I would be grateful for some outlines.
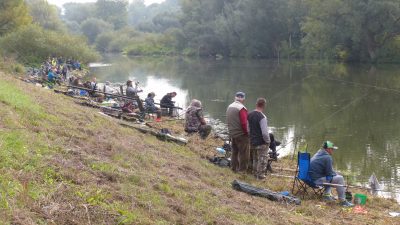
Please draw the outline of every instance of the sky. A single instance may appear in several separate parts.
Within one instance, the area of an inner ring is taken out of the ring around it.
[[[96,2],[96,0],[47,0],[49,3],[54,4],[60,7],[62,7],[62,5],[68,2]],[[155,3],[159,3],[165,1],[163,0],[145,0],[145,4],[148,5]]]

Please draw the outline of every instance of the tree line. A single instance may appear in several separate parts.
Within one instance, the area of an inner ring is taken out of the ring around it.
[[[0,5],[0,35],[10,31],[18,24],[31,23],[38,25],[45,30],[68,33],[75,37],[85,37],[85,42],[92,46],[99,52],[121,52],[131,55],[175,55],[180,54],[194,56],[268,58],[303,58],[336,60],[347,62],[400,62],[400,1],[396,0],[238,0],[167,0],[160,4],[145,5],[143,0],[98,0],[93,3],[65,3],[62,10],[48,4],[46,0],[25,0],[26,4],[21,0],[4,0]],[[27,7],[13,7],[15,13],[2,9],[11,5],[23,4]],[[13,20],[13,23],[3,24],[6,20]],[[25,11],[29,12],[27,17]],[[14,17],[9,15],[19,15]]]
[[[100,50],[109,51],[119,51],[130,50],[132,54],[150,52],[168,52],[191,55],[208,56],[275,58],[306,58],[331,59],[356,62],[400,61],[400,1],[396,0],[278,0],[168,0],[160,4],[155,4],[145,7],[143,0],[136,0],[130,4],[125,0],[110,1],[106,0],[99,0],[95,3],[89,4],[82,4],[70,3],[65,5],[65,19],[81,24],[82,31]],[[101,10],[105,7],[110,10],[106,13]],[[120,36],[116,41],[114,35]]]

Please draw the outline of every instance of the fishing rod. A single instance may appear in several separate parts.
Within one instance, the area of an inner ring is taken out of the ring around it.
[[[103,92],[104,91],[95,90],[87,88],[75,86],[69,85],[65,85],[69,88],[77,89],[82,90],[84,90],[90,92],[94,92],[104,94],[108,96],[112,96],[113,97],[126,99],[133,100],[140,100],[140,98],[138,97],[134,97],[134,98],[122,95],[115,94]]]
[[[94,92],[104,94],[108,96],[112,96],[113,97],[125,99],[132,100],[137,100],[144,101],[137,97],[130,97],[122,95],[115,94],[109,93],[103,91],[95,90],[83,87],[74,86],[70,85],[66,85],[66,87],[76,89],[84,90],[90,92]],[[164,106],[164,107],[169,108],[175,108],[181,110],[183,110],[183,108],[177,107],[173,106],[175,107]],[[157,105],[163,106],[162,104],[158,103],[153,103]]]
[[[183,110],[183,108],[175,106],[167,106],[163,105],[160,103],[156,103],[154,102],[155,105],[158,105],[164,108],[172,108],[176,109]],[[137,89],[141,89],[140,90],[139,92],[143,92],[143,91],[139,86],[139,82],[135,82],[135,85]],[[127,86],[126,84],[116,84],[121,88]],[[115,90],[116,90],[116,88],[112,88]],[[112,87],[111,85],[110,87]]]
[[[338,113],[349,107],[355,103],[365,98],[369,93],[367,91],[367,93],[360,97],[355,99],[331,114],[314,124],[309,128],[307,132],[309,132],[314,129],[318,125],[328,119],[333,117],[334,116]],[[294,137],[290,142],[286,143],[286,145],[292,143],[295,139]],[[283,144],[276,152],[277,152],[285,147]]]
[[[329,80],[335,81],[342,82],[354,85],[354,86],[358,86],[380,90],[391,92],[398,94],[400,94],[400,90],[399,89],[395,89],[387,87],[378,86],[376,85],[364,84],[356,82],[343,80],[341,79],[333,78],[325,76],[321,76],[321,78],[323,78]]]

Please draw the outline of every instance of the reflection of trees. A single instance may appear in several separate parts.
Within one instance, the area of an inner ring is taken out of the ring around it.
[[[322,141],[329,138],[343,147],[335,153],[336,164],[338,168],[345,169],[350,166],[353,172],[366,178],[374,172],[379,176],[396,178],[391,175],[396,172],[397,159],[393,157],[399,145],[398,137],[399,135],[398,129],[400,121],[395,117],[395,113],[400,109],[398,104],[392,104],[399,101],[400,96],[396,94],[379,90],[337,81],[328,81],[325,79],[318,79],[310,83],[304,83],[303,89],[308,90],[303,92],[302,99],[302,104],[306,111],[300,123],[313,125],[312,121],[316,122],[321,120],[331,112],[335,112],[334,104],[339,106],[335,108],[338,110],[349,102],[363,95],[368,92],[367,96],[331,118],[326,120],[319,126],[312,131],[302,130],[307,134],[306,138],[310,146],[319,147]],[[375,85],[377,77],[377,75],[373,69],[366,73],[365,67],[358,71],[355,67],[351,68],[352,73],[345,77],[346,81],[371,85]],[[336,76],[325,71],[319,71],[325,76]],[[390,79],[395,75],[394,70],[392,73],[383,80]],[[371,154],[367,155],[367,145],[371,150]],[[391,147],[386,147],[389,142]]]
[[[223,120],[227,105],[232,101],[234,93],[239,90],[246,92],[247,96],[246,104],[251,111],[257,97],[264,97],[268,99],[267,113],[270,125],[276,127],[295,126],[295,136],[305,139],[311,152],[316,151],[327,138],[342,147],[334,154],[336,168],[344,170],[350,167],[352,171],[366,179],[373,171],[380,177],[392,178],[398,182],[397,171],[399,164],[396,153],[400,146],[399,135],[400,120],[397,114],[400,110],[399,100],[400,93],[389,90],[377,89],[369,87],[374,85],[396,89],[400,84],[400,79],[397,73],[400,67],[391,65],[371,67],[364,65],[347,66],[342,64],[312,64],[286,63],[279,65],[271,61],[245,60],[224,60],[218,61],[205,59],[199,60],[176,58],[145,58],[131,59],[123,57],[111,60],[118,62],[116,66],[96,71],[98,79],[123,82],[127,79],[129,74],[144,82],[148,75],[177,81],[180,88],[188,90],[188,100],[196,98],[202,101],[206,111],[213,117]],[[362,96],[368,93],[367,97],[354,101]],[[211,101],[216,99],[220,101]]]

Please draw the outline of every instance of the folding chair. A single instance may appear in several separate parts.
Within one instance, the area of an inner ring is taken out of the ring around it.
[[[300,195],[304,198],[308,193],[308,189],[311,189],[316,195],[320,196],[322,195],[324,190],[324,186],[316,185],[311,179],[309,173],[310,162],[311,156],[310,158],[310,153],[306,152],[305,153],[299,152],[298,151],[298,156],[296,172],[294,179],[293,185],[292,192],[293,195],[302,194]]]

